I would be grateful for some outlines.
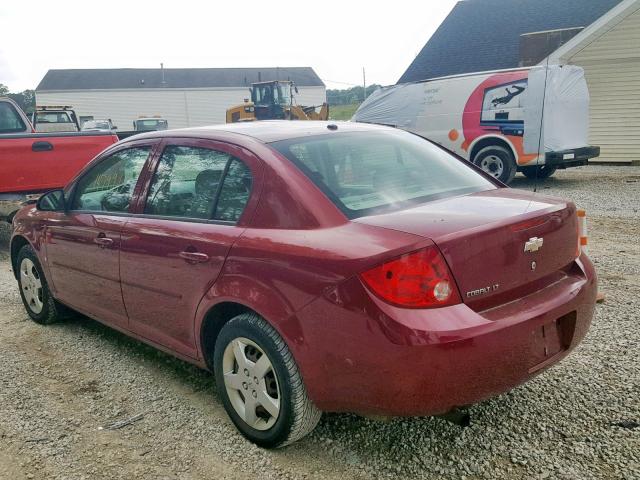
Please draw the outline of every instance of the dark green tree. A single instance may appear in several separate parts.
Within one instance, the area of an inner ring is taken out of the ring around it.
[[[35,110],[35,90],[27,89],[20,93],[8,94],[8,96],[16,102],[22,109],[25,113],[30,114]]]
[[[345,105],[361,103],[363,100],[363,86],[355,86],[348,89],[331,89],[327,90],[327,100],[330,105]],[[366,87],[366,96],[368,96],[381,85],[373,84]]]

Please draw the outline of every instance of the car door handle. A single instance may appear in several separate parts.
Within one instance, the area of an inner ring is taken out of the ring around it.
[[[101,248],[105,248],[109,246],[113,245],[113,239],[111,238],[106,237],[102,236],[99,236],[93,240]]]
[[[37,152],[45,151],[49,151],[53,150],[53,146],[50,142],[44,141],[37,141],[32,144],[32,151]]]
[[[192,264],[201,263],[207,262],[209,260],[209,256],[204,253],[188,251],[183,251],[179,253],[180,258],[184,259],[188,263]]]

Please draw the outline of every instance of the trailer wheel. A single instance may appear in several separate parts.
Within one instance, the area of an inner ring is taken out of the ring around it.
[[[504,183],[509,183],[516,176],[517,168],[514,156],[508,149],[501,146],[488,146],[478,151],[473,160],[473,163],[492,176]]]
[[[537,166],[533,166],[521,167],[521,171],[527,178],[532,179],[538,178],[539,179],[545,179],[550,177],[554,174],[557,169],[557,166],[542,165]],[[537,176],[536,175],[536,168],[538,169]]]

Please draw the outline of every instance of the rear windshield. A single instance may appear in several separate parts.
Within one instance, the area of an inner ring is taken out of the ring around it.
[[[36,119],[37,123],[73,123],[68,113],[64,112],[42,112],[37,114]]]
[[[167,120],[137,120],[137,125],[138,129],[157,129],[161,130],[163,129],[167,129]]]
[[[497,187],[460,160],[422,138],[399,130],[370,132],[340,133],[278,141],[270,144],[295,164],[350,218],[397,210],[428,201],[496,188]]]

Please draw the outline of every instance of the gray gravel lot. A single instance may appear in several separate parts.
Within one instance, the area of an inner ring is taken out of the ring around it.
[[[473,423],[466,430],[436,418],[402,419],[381,423],[351,415],[326,414],[313,435],[279,452],[262,450],[245,441],[232,426],[216,396],[212,376],[87,319],[78,318],[50,327],[40,327],[27,319],[6,257],[7,229],[0,227],[0,479],[40,478],[79,479],[110,478],[139,479],[254,478],[358,479],[373,478],[538,478],[543,479],[640,478],[640,282],[640,167],[588,167],[563,171],[540,185],[539,192],[571,198],[588,211],[591,255],[597,267],[605,302],[597,307],[593,325],[583,344],[567,359],[525,385],[499,397],[470,408]],[[99,430],[100,426],[141,413],[144,418],[120,430]],[[532,182],[519,176],[513,183],[516,188],[532,189]]]

